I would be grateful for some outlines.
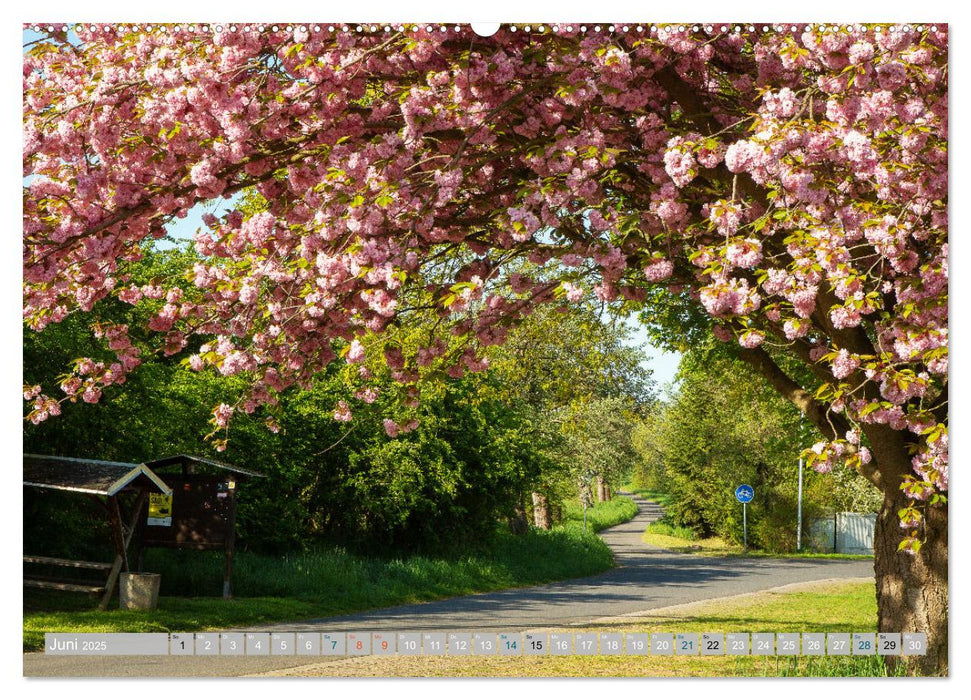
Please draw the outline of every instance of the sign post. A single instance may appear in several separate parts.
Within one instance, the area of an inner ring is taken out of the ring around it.
[[[747,503],[751,501],[754,497],[754,489],[750,486],[746,484],[742,484],[737,487],[735,491],[735,497],[743,505],[743,548],[747,553]]]
[[[801,551],[802,517],[803,482],[803,459],[799,458],[798,485],[797,512],[797,529],[796,546],[797,552]]]
[[[580,477],[579,484],[580,499],[583,507],[583,525],[585,533],[587,529],[587,508],[592,504],[592,495],[590,489],[589,479],[593,477],[591,473],[585,473]]]

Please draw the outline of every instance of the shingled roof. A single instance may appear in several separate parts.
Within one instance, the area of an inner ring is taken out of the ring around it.
[[[23,485],[41,488],[112,496],[130,487],[148,488],[169,495],[172,491],[160,477],[144,464],[25,454],[23,458]]]

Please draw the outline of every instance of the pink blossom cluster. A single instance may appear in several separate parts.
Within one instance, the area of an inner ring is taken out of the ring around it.
[[[761,298],[756,290],[750,288],[747,280],[743,278],[723,278],[714,278],[711,284],[702,288],[700,292],[700,301],[708,313],[714,317],[719,318],[729,316],[744,316],[757,310],[761,302]]]
[[[832,362],[832,374],[837,379],[843,379],[849,376],[856,370],[860,363],[859,359],[850,354],[845,348],[839,351]]]
[[[756,239],[749,238],[747,239],[736,239],[731,241],[727,244],[725,257],[729,263],[738,268],[752,268],[758,265],[762,260],[762,245],[760,241]]]
[[[417,428],[419,424],[418,419],[412,419],[402,424],[400,424],[391,419],[383,419],[383,425],[385,432],[389,437],[394,438],[398,437],[401,434],[411,432]]]
[[[708,218],[716,227],[719,233],[725,236],[730,236],[735,234],[742,222],[742,210],[740,205],[736,203],[724,200],[719,200],[710,206]]]
[[[673,262],[662,257],[657,257],[651,259],[643,268],[644,274],[648,282],[655,283],[663,281],[667,279],[673,274],[674,268]]]

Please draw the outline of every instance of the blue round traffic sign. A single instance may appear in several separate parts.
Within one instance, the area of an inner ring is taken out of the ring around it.
[[[735,491],[735,496],[738,501],[742,503],[747,503],[753,500],[754,496],[754,489],[750,486],[746,484],[742,484],[737,487]]]

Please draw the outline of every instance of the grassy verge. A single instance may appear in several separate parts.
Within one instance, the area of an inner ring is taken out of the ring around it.
[[[82,596],[25,589],[23,631],[24,650],[40,649],[45,631],[82,632],[138,632],[193,631],[342,615],[376,608],[529,585],[596,574],[613,566],[612,552],[592,531],[631,518],[637,509],[629,499],[616,499],[588,511],[588,522],[594,526],[587,532],[572,518],[550,531],[533,531],[518,537],[503,533],[497,536],[488,551],[467,556],[439,557],[414,556],[398,559],[383,559],[353,555],[339,548],[288,556],[266,556],[240,551],[235,560],[233,601],[220,599],[223,560],[220,553],[148,550],[144,570],[162,572],[162,588],[158,610],[150,612],[96,611],[94,602]]]
[[[801,558],[820,559],[872,559],[872,555],[864,555],[806,552],[770,552],[753,549],[745,551],[740,544],[728,542],[719,537],[699,538],[691,528],[680,527],[663,519],[648,525],[641,539],[647,544],[678,552],[712,556],[729,557]],[[628,486],[623,489],[664,506],[671,502],[672,497],[668,494]]]
[[[279,672],[275,675],[379,676],[596,677],[627,676],[727,677],[794,676],[885,676],[888,672],[881,657],[829,657],[629,656],[413,657],[364,657]],[[817,583],[803,586],[663,609],[642,617],[606,619],[595,625],[573,628],[577,632],[876,632],[876,608],[872,582]]]
[[[646,489],[638,488],[632,485],[628,485],[622,488],[624,491],[635,494],[640,497],[657,503],[663,507],[669,505],[673,498],[668,494],[656,491]]]
[[[637,513],[637,505],[628,497],[616,496],[609,501],[598,503],[593,507],[587,509],[587,527],[595,533],[627,521],[634,517]],[[578,527],[582,530],[584,517],[582,505],[568,505],[564,508],[563,517],[563,527]]]
[[[726,557],[804,558],[815,559],[872,559],[872,555],[836,554],[831,553],[799,552],[779,553],[750,549],[746,552],[741,545],[730,543],[718,537],[697,538],[689,528],[680,528],[663,522],[649,524],[642,538],[645,543],[673,551],[702,555]]]

